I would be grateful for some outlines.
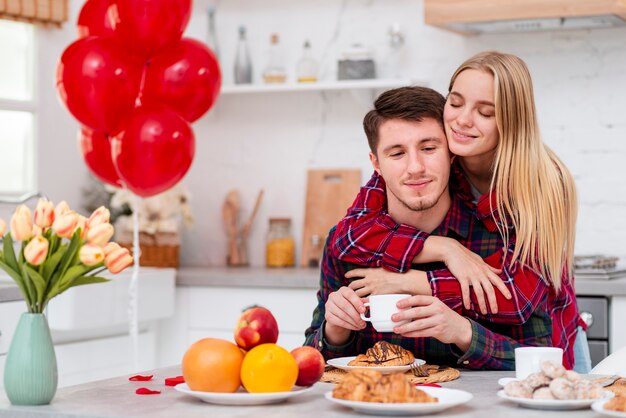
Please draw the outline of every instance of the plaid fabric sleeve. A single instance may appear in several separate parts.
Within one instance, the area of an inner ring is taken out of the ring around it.
[[[550,320],[548,314],[533,315],[523,326],[506,326],[506,329],[489,329],[474,321],[470,320],[472,328],[472,340],[469,349],[459,357],[458,364],[471,369],[515,370],[514,349],[523,346],[551,346],[550,329]]]
[[[375,172],[367,183],[360,191],[345,217],[338,223],[335,238],[331,245],[332,253],[335,257],[343,261],[367,267],[382,267],[388,270],[398,272],[405,272],[409,269],[413,259],[421,251],[428,234],[406,225],[399,225],[392,219],[386,211],[386,194],[384,180]]]
[[[546,302],[549,290],[549,286],[543,278],[530,268],[521,268],[518,262],[511,264],[508,256],[506,262],[502,264],[502,253],[499,251],[484,259],[489,265],[503,268],[500,276],[512,295],[512,299],[507,299],[496,289],[495,293],[499,312],[484,314],[480,313],[475,293],[470,290],[471,304],[469,311],[463,308],[460,284],[447,268],[427,272],[433,295],[437,297],[458,313],[476,320],[484,320],[496,323],[521,324],[525,323],[539,306]],[[506,252],[511,255],[513,251]]]
[[[325,359],[335,358],[355,354],[359,338],[355,332],[346,344],[339,346],[335,346],[327,343],[324,338],[325,314],[325,305],[330,294],[344,285],[343,280],[343,273],[335,261],[329,250],[329,242],[334,238],[334,229],[331,229],[324,250],[320,278],[320,288],[317,293],[317,298],[318,304],[314,310],[311,325],[305,332],[305,345],[314,347],[320,351]]]

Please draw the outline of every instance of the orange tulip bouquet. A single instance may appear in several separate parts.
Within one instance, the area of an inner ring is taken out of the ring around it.
[[[109,222],[110,212],[104,206],[97,208],[88,219],[72,210],[64,200],[55,207],[52,202],[40,198],[33,217],[29,208],[25,205],[18,206],[12,216],[10,224],[10,233],[5,234],[6,223],[0,218],[0,233],[3,237],[3,245],[0,254],[0,267],[8,273],[17,284],[27,304],[29,313],[42,313],[50,300],[70,288],[76,286],[110,281],[97,275],[107,269],[112,273],[118,273],[133,263],[133,259],[128,250],[113,242],[109,242],[114,233],[114,228]],[[13,246],[16,241],[22,241],[17,256]]]

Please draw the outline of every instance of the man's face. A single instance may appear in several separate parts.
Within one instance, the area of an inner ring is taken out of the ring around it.
[[[440,199],[444,193],[448,193],[448,184],[450,169],[450,156],[444,131],[438,122],[430,117],[420,122],[393,119],[383,122],[379,128],[379,141],[376,154],[370,153],[370,158],[375,170],[382,176],[386,183],[389,211],[392,216],[399,215],[401,219],[410,216],[410,211],[425,211],[433,208],[439,204],[443,204]]]

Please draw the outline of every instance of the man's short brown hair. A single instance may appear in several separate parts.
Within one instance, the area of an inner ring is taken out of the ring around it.
[[[443,112],[445,104],[445,98],[439,93],[432,89],[425,87],[412,86],[398,88],[386,91],[379,96],[374,103],[374,108],[367,113],[363,121],[363,125],[371,151],[375,154],[379,140],[378,133],[381,124],[386,121],[392,119],[400,119],[419,122],[427,118],[435,119],[443,129]]]

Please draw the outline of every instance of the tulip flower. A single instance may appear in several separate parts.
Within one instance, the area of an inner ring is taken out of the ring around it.
[[[6,224],[4,220],[2,219],[0,219],[0,237],[5,235],[6,230]]]
[[[95,210],[91,215],[88,220],[88,227],[94,227],[101,224],[105,223],[109,223],[110,216],[110,212],[105,206],[101,206]]]
[[[105,257],[109,255],[112,252],[118,249],[122,248],[118,243],[114,242],[108,242],[103,248],[103,250]]]
[[[57,235],[61,237],[67,238],[71,238],[78,222],[78,216],[74,211],[70,211],[64,213],[55,219],[52,227]]]
[[[54,210],[55,214],[54,213],[55,219],[66,213],[71,211],[70,207],[69,206],[66,201],[60,201],[62,202],[58,203]]]
[[[92,228],[91,225],[88,229],[87,236],[87,240],[89,243],[104,247],[114,234],[114,230],[113,226],[109,223],[103,223]]]
[[[79,214],[77,216],[78,218],[77,223],[74,230],[72,234],[72,236],[74,232],[80,228],[81,228],[81,239],[85,239],[87,235],[88,225],[88,219],[84,216],[83,216]]]
[[[79,251],[79,260],[87,266],[92,266],[101,262],[104,261],[105,256],[102,248],[96,245],[91,244],[87,243],[82,246]]]
[[[49,244],[47,239],[40,235],[35,237],[28,243],[24,249],[24,258],[31,264],[37,266],[44,262],[47,256]]]
[[[55,215],[53,203],[49,201],[43,199],[39,199],[34,215],[34,223],[41,228],[45,228],[50,227],[53,223]]]
[[[109,253],[105,258],[104,264],[108,269],[111,273],[115,274],[120,272],[133,263],[133,258],[130,254],[129,250],[121,247]]]
[[[22,204],[17,207],[11,219],[11,235],[14,240],[19,241],[29,240],[32,236],[33,223],[32,222],[32,215],[30,210],[27,206]]]
[[[34,224],[33,227],[32,232],[32,236],[35,237],[43,234],[43,229],[39,226],[36,224]]]

